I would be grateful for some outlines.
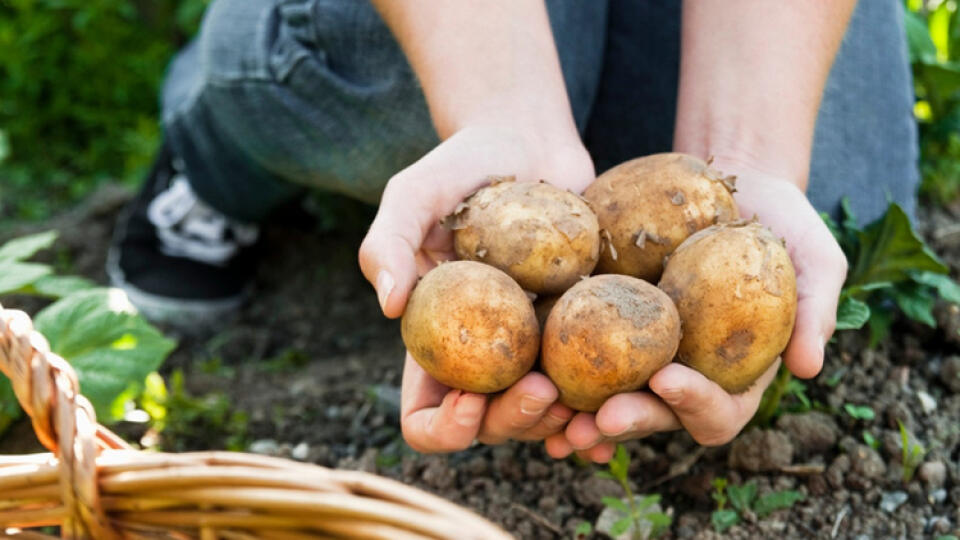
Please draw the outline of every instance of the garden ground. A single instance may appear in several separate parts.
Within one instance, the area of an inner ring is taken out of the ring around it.
[[[381,317],[373,291],[358,272],[355,255],[371,210],[353,204],[331,201],[292,213],[265,231],[263,261],[254,299],[229,326],[212,337],[180,337],[180,345],[163,368],[171,394],[165,430],[158,434],[134,423],[117,427],[129,438],[176,451],[230,447],[283,456],[329,466],[364,469],[415,485],[478,511],[522,538],[571,538],[582,521],[595,522],[604,507],[603,496],[623,496],[618,483],[595,475],[602,467],[547,457],[541,445],[512,443],[496,447],[477,446],[452,455],[418,455],[403,445],[398,422],[399,383],[403,352],[398,323]],[[747,510],[722,538],[934,538],[960,531],[960,310],[946,305],[937,307],[940,330],[902,321],[895,324],[891,336],[870,350],[865,333],[845,332],[830,344],[822,375],[805,385],[806,407],[796,394],[784,406],[799,412],[783,414],[770,430],[748,430],[729,446],[701,449],[682,431],[625,444],[631,458],[629,479],[636,493],[661,495],[660,507],[674,519],[666,538],[721,538],[711,523],[713,480],[724,477],[731,486],[754,482],[760,494],[794,489],[806,497],[791,508],[762,517]],[[109,187],[94,194],[81,208],[28,230],[56,227],[62,232],[54,258],[75,272],[105,283],[103,263],[112,224],[126,194]],[[929,243],[956,273],[960,268],[960,208],[926,209],[920,226]],[[32,449],[29,423],[21,423],[0,444],[0,455]],[[912,480],[905,483],[899,422],[907,429],[908,448],[925,448]],[[25,310],[37,307],[33,300],[20,299]]]

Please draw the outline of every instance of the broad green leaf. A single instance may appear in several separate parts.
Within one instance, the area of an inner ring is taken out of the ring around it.
[[[655,512],[642,516],[653,525],[653,530],[658,531],[666,528],[670,526],[672,522],[672,517],[662,512]],[[652,535],[656,537],[656,534]]]
[[[858,233],[859,245],[859,253],[847,280],[848,287],[887,282],[895,284],[908,280],[911,272],[927,270],[938,273],[946,273],[948,269],[915,233],[906,214],[899,205],[894,202],[884,216],[866,227],[862,232]]]
[[[624,513],[629,513],[630,510],[627,504],[622,500],[620,498],[608,496],[602,497],[602,502],[605,506],[613,508],[620,511]]]
[[[123,292],[117,289],[96,288],[78,292],[56,302],[44,309],[34,318],[35,326],[50,342],[51,349],[65,358],[77,371],[82,391],[91,402],[102,419],[117,419],[110,409],[114,402],[131,384],[140,384],[148,374],[156,370],[176,344],[167,338],[135,312]]]
[[[717,532],[722,533],[735,524],[739,523],[740,518],[736,511],[728,509],[724,510],[717,510],[711,513],[711,523]]]
[[[960,285],[947,275],[930,272],[915,272],[910,275],[915,282],[933,287],[937,292],[941,298],[951,303],[960,304]]]
[[[953,62],[948,63],[930,64],[924,64],[917,67],[919,77],[924,80],[931,89],[929,89],[942,99],[950,98],[960,87],[960,64]],[[946,112],[935,111],[941,114]]]
[[[792,507],[795,503],[804,499],[804,495],[798,491],[788,490],[772,493],[759,497],[754,507],[754,510],[758,517],[762,518],[777,510],[784,509]]]
[[[740,486],[729,485],[727,488],[727,495],[732,506],[737,510],[741,512],[750,509],[757,493],[757,485],[753,482],[749,482]]]
[[[97,284],[87,279],[76,276],[66,276],[48,275],[38,279],[31,284],[32,292],[42,296],[53,298],[61,298],[78,291],[94,288]]]
[[[0,129],[0,165],[9,157],[10,153],[10,148],[9,137],[4,130]]]
[[[925,21],[920,15],[911,11],[905,11],[904,18],[909,49],[910,62],[936,63],[937,59],[937,49],[931,38]]]
[[[34,234],[13,239],[0,246],[0,261],[22,261],[32,256],[39,251],[48,248],[53,244],[57,237],[57,232],[53,230]]]
[[[837,309],[836,324],[836,330],[845,330],[862,328],[865,323],[869,320],[871,311],[867,304],[845,295],[841,299]]]
[[[929,288],[925,286],[916,283],[910,282],[901,285],[893,289],[891,293],[896,303],[907,317],[911,319],[925,324],[933,328],[936,328],[936,321],[933,315],[933,310],[935,299]]]
[[[0,438],[4,434],[11,424],[22,416],[22,411],[14,393],[9,379],[0,372]]]
[[[592,527],[589,521],[581,521],[577,526],[574,532],[575,537],[585,537],[589,536],[592,532]]]
[[[50,274],[52,270],[49,266],[37,263],[16,262],[11,260],[0,261],[0,294],[5,294],[18,291],[29,286],[39,279]]]
[[[616,521],[611,527],[609,531],[609,535],[613,537],[619,536],[626,532],[631,526],[633,522],[632,518],[629,516]]]

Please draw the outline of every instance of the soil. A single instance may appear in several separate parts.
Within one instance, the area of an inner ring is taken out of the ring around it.
[[[595,522],[603,507],[601,497],[624,495],[615,481],[594,476],[602,467],[548,457],[540,444],[510,443],[495,447],[480,446],[449,455],[418,455],[403,444],[398,421],[399,388],[403,351],[398,322],[381,317],[373,291],[358,272],[356,252],[372,210],[335,199],[311,199],[306,211],[285,212],[285,220],[267,226],[256,295],[235,320],[213,336],[184,336],[162,372],[182,371],[188,395],[217,397],[234,417],[171,411],[179,419],[158,437],[160,447],[177,451],[235,447],[333,466],[368,470],[429,490],[483,514],[521,538],[571,538],[580,521]],[[814,411],[782,415],[771,429],[750,428],[730,445],[702,450],[683,432],[663,434],[625,444],[631,456],[630,479],[635,492],[662,494],[661,506],[674,520],[664,538],[931,538],[960,532],[960,308],[944,305],[937,307],[938,330],[900,320],[887,339],[871,350],[865,333],[844,332],[830,344],[823,372],[805,386]],[[94,195],[84,206],[43,226],[62,229],[55,259],[70,270],[105,283],[103,264],[112,224],[125,193],[110,188]],[[790,488],[806,495],[795,507],[760,518],[751,515],[719,536],[710,524],[712,479],[719,477],[734,485],[755,481],[761,494]],[[960,265],[960,208],[925,209],[921,231],[957,275]],[[898,420],[927,451],[912,480],[904,483]],[[29,424],[21,423],[0,445],[0,454],[29,449]],[[843,409],[846,404],[867,405],[877,413],[872,420],[855,419]],[[146,441],[157,435],[133,426],[118,426],[126,436]],[[3,304],[34,311],[36,301],[8,296]],[[4,237],[43,227],[33,225],[6,231]],[[874,437],[876,449],[865,443],[864,431]]]

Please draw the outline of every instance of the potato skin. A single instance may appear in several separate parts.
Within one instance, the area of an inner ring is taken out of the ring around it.
[[[672,298],[680,314],[684,329],[677,360],[696,369],[731,393],[740,393],[748,389],[769,367],[786,347],[793,331],[797,305],[795,269],[783,244],[770,230],[756,222],[740,222],[708,227],[690,237],[669,257],[659,287]]]
[[[598,260],[600,245],[598,220],[590,208],[579,196],[546,183],[517,182],[507,180],[491,184],[469,197],[448,220],[454,230],[454,247],[459,259],[483,262],[501,269],[517,281],[525,290],[540,294],[557,294],[567,289],[581,277],[592,272]]]
[[[596,411],[610,397],[618,393],[632,391],[642,387],[655,372],[670,363],[677,349],[681,334],[680,321],[677,311],[669,297],[654,286],[637,278],[613,274],[593,276],[580,282],[565,293],[550,312],[544,331],[541,353],[542,368],[560,390],[560,401],[573,409],[590,412]]]
[[[731,194],[734,177],[725,177],[699,158],[679,153],[663,153],[638,158],[621,164],[603,173],[583,194],[597,215],[603,241],[596,273],[616,273],[635,276],[655,284],[663,270],[663,260],[688,236],[712,224],[739,219],[738,209]]]
[[[540,331],[531,301],[518,284],[503,272],[491,266],[471,261],[458,261],[440,264],[421,279],[409,298],[401,323],[402,338],[409,352],[425,371],[444,385],[471,392],[488,393],[500,391],[510,386],[529,371],[537,359]]]

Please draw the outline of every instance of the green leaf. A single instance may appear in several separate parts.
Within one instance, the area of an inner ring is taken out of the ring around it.
[[[51,267],[42,264],[34,263],[17,262],[10,260],[0,261],[0,294],[5,294],[18,291],[29,286],[39,279],[52,273]]]
[[[929,14],[927,22],[931,41],[935,45],[937,54],[937,60],[941,62],[947,61],[950,56],[949,46],[950,38],[950,28],[951,10],[948,2],[942,2],[933,12]]]
[[[953,280],[948,275],[930,272],[912,272],[911,277],[915,282],[933,287],[937,292],[941,298],[951,303],[960,304],[960,284]]]
[[[865,303],[845,295],[841,299],[837,309],[836,324],[836,330],[849,330],[862,328],[865,323],[869,320],[871,312],[869,306]]]
[[[22,416],[22,411],[14,393],[9,379],[0,372],[0,438],[4,434],[11,424],[17,420]]]
[[[633,523],[633,519],[629,516],[616,521],[611,527],[608,534],[612,537],[616,537],[621,535],[627,531]]]
[[[844,405],[844,409],[849,415],[855,419],[868,421],[875,419],[875,413],[871,407],[867,406],[861,406],[849,403]]]
[[[711,524],[718,533],[722,533],[735,524],[739,523],[740,518],[736,511],[728,509],[726,510],[717,510],[712,512],[711,517]]]
[[[871,314],[868,323],[870,332],[869,347],[874,348],[889,334],[889,330],[893,323],[894,317],[892,310],[886,309],[878,309],[876,310],[871,310]]]
[[[757,485],[753,482],[749,482],[741,486],[735,486],[731,485],[727,487],[727,493],[730,502],[733,507],[741,513],[751,508],[753,502],[757,494]]]
[[[935,92],[937,96],[944,98],[948,98],[954,94],[960,87],[960,64],[953,62],[948,63],[925,63],[916,67],[919,76],[932,88],[928,88],[928,91]]]
[[[910,11],[905,11],[904,18],[909,49],[910,62],[936,63],[937,59],[937,49],[931,38],[924,19],[919,15]]]
[[[0,246],[0,261],[21,261],[31,257],[36,253],[51,246],[57,238],[57,231],[52,230],[15,238]]]
[[[636,506],[637,510],[642,510],[647,508],[652,505],[657,503],[661,500],[661,496],[658,494],[651,494],[643,497]]]
[[[662,512],[654,512],[642,516],[653,525],[654,530],[659,530],[668,527],[672,522],[672,517]]]
[[[910,282],[898,286],[893,289],[891,293],[896,303],[907,317],[911,319],[922,323],[934,328],[936,327],[936,321],[933,315],[934,303],[935,299],[930,289],[925,286]]]
[[[804,499],[804,495],[798,491],[788,490],[768,494],[759,498],[754,506],[754,510],[758,517],[762,518],[777,510],[784,509],[792,507],[795,503]]]
[[[114,401],[132,384],[140,384],[148,374],[156,370],[174,347],[175,342],[165,337],[137,313],[120,289],[95,288],[78,292],[56,302],[41,311],[34,319],[35,327],[48,339],[52,350],[66,359],[77,371],[82,391],[94,406],[99,417],[104,420],[117,419],[110,411]]]
[[[880,441],[875,438],[869,431],[865,430],[861,433],[865,444],[876,450],[880,447]]]
[[[0,129],[0,165],[9,157],[10,153],[10,148],[9,137],[4,130]]]
[[[627,514],[631,512],[628,506],[622,499],[615,497],[608,496],[604,496],[601,500],[605,506],[610,507]]]
[[[863,287],[871,284],[886,283],[898,284],[911,279],[910,273],[924,270],[940,273],[946,273],[948,269],[917,235],[911,225],[908,217],[899,205],[893,202],[884,216],[866,227],[858,236],[860,246],[858,256],[848,276],[847,287]]]
[[[629,466],[629,455],[626,449],[622,444],[618,444],[616,448],[614,456],[609,463],[609,468],[612,475],[618,480],[624,481],[627,477]]]
[[[48,275],[38,279],[31,284],[32,291],[39,295],[54,298],[61,298],[82,290],[91,289],[97,285],[93,282],[84,278],[76,276],[64,276]]]
[[[595,476],[599,478],[614,480],[616,480],[616,478],[608,471],[605,470],[595,471]]]
[[[591,524],[587,521],[581,521],[577,526],[574,532],[574,536],[578,538],[581,537],[586,537],[592,534],[592,528]]]

